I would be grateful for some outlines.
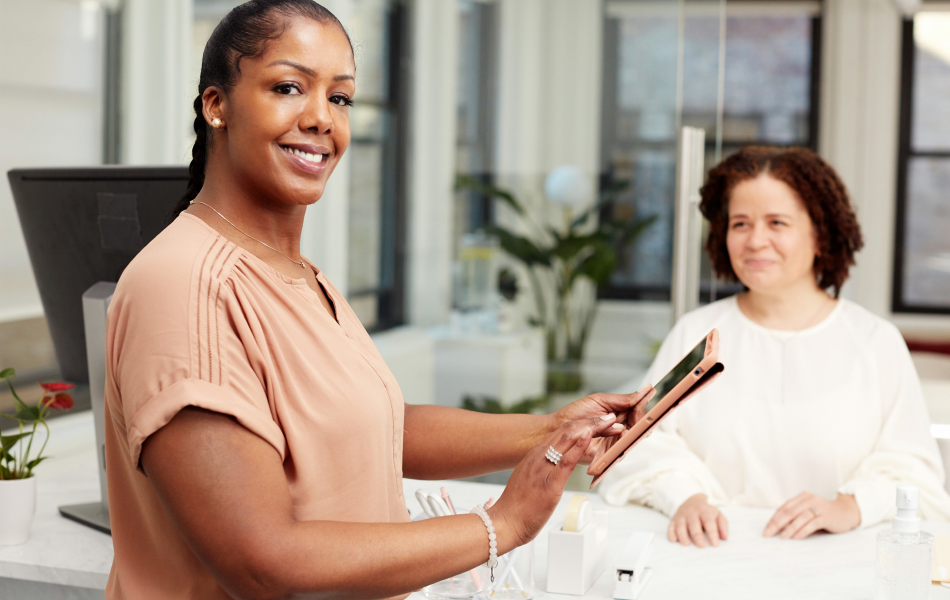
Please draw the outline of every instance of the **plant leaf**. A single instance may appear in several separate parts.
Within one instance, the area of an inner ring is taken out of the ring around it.
[[[647,217],[631,223],[624,224],[621,238],[624,244],[629,244],[640,236],[644,231],[655,223],[658,219],[658,215],[651,215]]]
[[[537,247],[532,241],[525,237],[513,233],[504,228],[496,226],[490,226],[485,229],[487,234],[492,235],[498,238],[502,248],[509,254],[525,263],[529,267],[536,264],[550,266],[551,262],[550,251],[544,251]]]
[[[14,368],[7,368],[0,371],[0,380],[9,379],[15,377],[16,373]]]
[[[13,418],[19,421],[26,422],[35,422],[41,420],[40,408],[35,406],[28,406],[18,399],[14,398],[14,402],[17,410]]]
[[[456,174],[455,190],[469,189],[481,194],[499,199],[506,203],[520,215],[524,215],[525,211],[513,194],[504,189],[489,185],[473,177],[461,174]]]
[[[31,472],[33,468],[39,464],[43,461],[50,457],[46,456],[42,456],[30,461],[26,465],[27,473]]]
[[[572,274],[571,283],[579,276],[584,276],[599,284],[607,280],[613,272],[616,261],[616,254],[612,249],[605,245],[599,245],[594,252],[581,261]]]
[[[30,436],[34,432],[30,431],[30,432],[19,433],[7,436],[0,436],[0,446],[5,453],[9,450],[20,440]]]

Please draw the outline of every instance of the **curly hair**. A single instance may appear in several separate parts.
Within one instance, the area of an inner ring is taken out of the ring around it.
[[[707,182],[702,188],[700,209],[711,225],[706,247],[715,271],[720,278],[730,281],[738,281],[730,260],[727,246],[729,194],[738,184],[765,174],[788,185],[802,201],[809,215],[816,233],[817,249],[813,267],[818,285],[822,290],[832,287],[837,298],[851,266],[855,264],[854,254],[863,247],[862,235],[845,186],[834,170],[814,152],[803,148],[774,148],[749,146],[727,158],[709,172]]]

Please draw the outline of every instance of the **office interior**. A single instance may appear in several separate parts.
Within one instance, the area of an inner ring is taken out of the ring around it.
[[[812,149],[832,165],[848,187],[866,241],[841,295],[898,327],[912,353],[944,460],[950,459],[950,137],[950,3],[910,0],[325,0],[352,37],[357,65],[357,95],[350,113],[353,142],[320,201],[308,210],[301,249],[347,297],[398,381],[407,402],[477,409],[550,411],[592,391],[635,391],[674,320],[677,187],[684,126],[703,130],[700,157],[705,170],[745,145],[800,146]],[[194,138],[192,109],[204,43],[236,0],[0,0],[0,172],[16,168],[188,165]],[[603,281],[582,280],[572,294],[578,321],[591,320],[579,354],[571,355],[562,340],[550,348],[538,316],[538,295],[554,303],[558,291],[499,245],[493,226],[531,237],[546,226],[563,232],[590,207],[596,207],[577,231],[593,231],[601,222],[645,221],[635,240],[615,248],[616,263]],[[21,395],[37,394],[38,382],[60,378],[56,354],[9,185],[0,185],[0,369],[14,367]],[[742,291],[735,283],[716,280],[704,255],[688,268],[687,308]],[[509,191],[525,209],[525,215],[487,191],[491,187]],[[591,479],[578,471],[568,487],[585,490]],[[12,396],[0,389],[0,413],[12,410]],[[60,420],[75,419],[89,407],[81,402]],[[689,242],[698,248],[705,230],[700,222]],[[504,484],[505,473],[480,480]]]

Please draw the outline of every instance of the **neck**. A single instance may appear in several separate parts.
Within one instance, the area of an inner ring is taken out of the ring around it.
[[[791,331],[798,331],[815,325],[823,320],[829,314],[836,304],[835,300],[822,290],[811,279],[778,291],[749,290],[738,297],[739,308],[745,315],[758,324],[773,329]]]
[[[288,206],[275,201],[262,191],[243,185],[233,176],[220,176],[221,169],[209,168],[203,187],[188,210],[201,218],[225,237],[262,257],[267,256],[252,244],[262,241],[295,259],[300,256],[300,241],[306,206]],[[203,202],[216,210],[232,224],[231,226],[210,209],[198,202]],[[245,243],[248,236],[251,243]]]

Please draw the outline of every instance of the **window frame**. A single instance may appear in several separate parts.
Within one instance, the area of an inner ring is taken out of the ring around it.
[[[914,86],[916,62],[916,47],[914,39],[914,16],[902,19],[900,98],[897,178],[895,203],[893,269],[891,309],[893,313],[935,314],[940,315],[950,314],[950,301],[944,306],[907,303],[904,299],[904,269],[909,183],[909,166],[913,158],[934,158],[950,160],[950,150],[938,151],[914,151],[911,144],[913,117]]]
[[[391,135],[383,142],[383,195],[380,214],[380,282],[377,286],[352,290],[347,293],[348,302],[361,297],[377,296],[376,322],[365,328],[370,334],[405,325],[406,253],[406,207],[407,185],[410,90],[411,75],[410,54],[411,33],[409,29],[410,17],[407,2],[395,0],[390,4],[391,13],[388,20],[388,55],[387,92],[388,102],[382,103],[370,101],[361,102],[389,110],[389,117],[392,121]],[[356,138],[350,143],[360,143]],[[387,271],[390,279],[387,285]]]
[[[604,133],[608,130],[608,119],[616,119],[610,100],[611,95],[616,97],[616,48],[611,48],[607,45],[618,41],[611,35],[609,17],[605,12],[604,16],[603,89],[601,108],[601,172],[599,177],[600,191],[604,191],[614,184],[609,167],[609,141]],[[824,1],[820,11],[811,17],[811,63],[809,89],[809,117],[807,129],[807,143],[801,146],[817,152],[819,143],[820,117],[822,45],[824,18]],[[672,285],[633,285],[618,286],[609,279],[598,287],[597,298],[615,300],[670,301]],[[743,291],[744,287],[739,283],[717,280],[715,300]],[[739,146],[751,145],[781,147],[780,144],[757,142],[737,144],[723,139],[723,157],[727,156]],[[713,291],[710,280],[704,278],[700,284],[700,302],[705,303],[711,302]],[[715,150],[715,136],[706,135],[706,154]],[[602,218],[610,215],[614,205],[606,204],[601,211]],[[714,165],[706,165],[706,172]]]

